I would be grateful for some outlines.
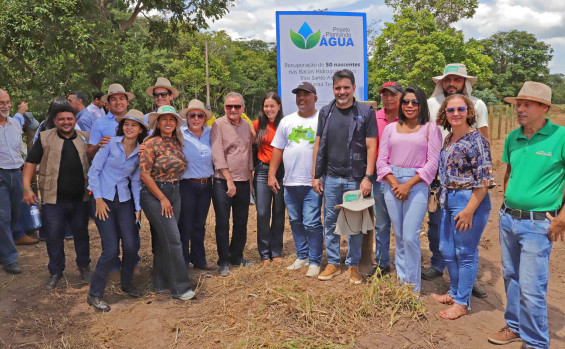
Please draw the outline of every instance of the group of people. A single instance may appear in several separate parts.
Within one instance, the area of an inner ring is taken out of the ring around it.
[[[250,200],[255,196],[258,252],[263,265],[282,263],[283,237],[286,207],[297,256],[287,270],[307,269],[305,276],[327,281],[342,273],[340,249],[341,235],[348,235],[346,263],[350,284],[360,284],[364,280],[359,270],[363,232],[345,218],[349,230],[340,228],[344,223],[338,208],[372,195],[374,200],[376,265],[366,277],[381,277],[390,272],[390,234],[393,226],[396,243],[394,260],[397,277],[419,294],[422,280],[440,277],[447,266],[451,286],[446,294],[430,294],[434,300],[449,306],[438,314],[451,321],[469,313],[472,294],[483,298],[487,294],[476,281],[479,264],[478,245],[492,210],[488,190],[495,186],[490,149],[486,105],[471,94],[476,78],[468,75],[464,64],[447,64],[442,75],[432,78],[437,85],[429,100],[421,88],[388,81],[380,89],[383,108],[376,112],[370,105],[355,99],[355,75],[347,68],[333,73],[334,101],[317,111],[317,89],[307,81],[295,87],[297,111],[284,116],[278,93],[266,93],[257,119],[252,124],[243,118],[245,107],[243,95],[230,91],[224,101],[225,116],[215,119],[210,108],[197,99],[179,112],[170,104],[180,93],[163,77],[145,91],[154,98],[156,109],[148,114],[127,107],[135,96],[116,83],[97,99],[109,109],[99,117],[84,107],[81,91],[71,93],[67,103],[55,103],[24,163],[20,121],[9,117],[10,99],[6,91],[0,89],[0,260],[8,273],[20,273],[12,231],[22,198],[28,205],[40,202],[30,184],[39,164],[38,188],[41,194],[43,226],[49,258],[47,289],[55,288],[65,269],[64,240],[67,229],[73,233],[80,277],[91,283],[87,302],[99,311],[111,310],[103,296],[108,276],[118,272],[123,292],[135,298],[144,294],[132,283],[139,258],[141,210],[150,222],[153,258],[153,289],[184,301],[194,297],[188,266],[229,276],[231,266],[253,265],[244,256]],[[502,267],[507,299],[504,328],[487,339],[498,345],[523,340],[526,348],[549,348],[546,299],[549,257],[553,241],[565,238],[565,214],[560,212],[565,186],[565,128],[551,123],[546,114],[551,109],[560,109],[551,103],[551,88],[539,82],[525,82],[518,96],[504,99],[516,105],[520,127],[508,134],[502,160],[508,165],[504,180],[505,200],[499,214]],[[204,246],[205,226],[211,201],[214,207],[218,265],[208,265]],[[89,215],[93,216],[102,241],[102,252],[91,274],[88,228]],[[428,235],[432,256],[430,268],[421,270],[420,228],[427,213],[429,217]],[[324,242],[327,264],[321,269]],[[232,213],[231,240],[229,221]]]

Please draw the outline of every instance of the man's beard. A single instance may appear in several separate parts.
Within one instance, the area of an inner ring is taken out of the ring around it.
[[[456,88],[455,86],[451,85],[446,89],[444,87],[443,92],[445,97],[449,96],[453,94],[463,94],[463,89],[459,90],[454,93],[450,94],[451,93],[448,93],[447,89],[452,88]]]

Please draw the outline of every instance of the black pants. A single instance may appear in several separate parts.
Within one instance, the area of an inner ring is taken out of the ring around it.
[[[188,271],[185,265],[183,256],[179,230],[178,229],[178,220],[180,213],[180,199],[179,186],[178,182],[156,182],[160,189],[172,205],[174,214],[170,219],[161,214],[161,205],[159,200],[153,196],[144,185],[141,190],[140,203],[148,219],[155,229],[154,242],[153,283],[154,289],[158,291],[168,290],[172,296],[179,296],[190,290],[191,286]]]
[[[224,266],[230,263],[235,265],[239,265],[243,258],[243,251],[245,247],[247,235],[247,227],[250,198],[250,181],[235,181],[236,193],[231,199],[226,193],[228,189],[226,180],[214,178],[212,197],[216,218],[216,225],[215,229],[218,255],[218,265]],[[229,227],[230,211],[233,211],[233,226],[231,243],[229,236]]]

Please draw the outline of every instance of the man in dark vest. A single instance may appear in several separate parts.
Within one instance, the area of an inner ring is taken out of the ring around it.
[[[38,184],[42,199],[42,221],[47,235],[46,244],[49,257],[48,269],[51,274],[45,288],[49,290],[55,288],[62,276],[65,265],[64,243],[65,233],[65,227],[68,223],[74,234],[76,261],[82,280],[86,282],[90,282],[90,256],[88,226],[88,203],[87,174],[90,166],[86,151],[88,146],[89,133],[75,129],[76,119],[74,110],[68,103],[60,106],[56,112],[55,123],[55,128],[41,132],[27,158],[23,172],[24,200],[29,205],[38,203],[38,198],[31,189],[31,180],[38,164],[40,164]]]

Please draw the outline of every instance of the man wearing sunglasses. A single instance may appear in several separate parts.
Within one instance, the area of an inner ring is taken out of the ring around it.
[[[341,273],[340,264],[340,235],[335,234],[335,230],[339,211],[333,208],[343,203],[343,195],[346,191],[361,190],[364,196],[370,196],[375,178],[374,174],[375,170],[377,153],[377,126],[375,113],[372,107],[357,102],[354,97],[355,91],[355,78],[352,71],[345,69],[333,73],[333,90],[335,98],[330,104],[325,106],[320,110],[314,148],[314,157],[315,171],[312,182],[315,193],[323,195],[324,205],[324,228],[326,240],[326,251],[328,263],[324,270],[319,274],[318,279],[323,280],[328,280]],[[361,284],[362,278],[358,266],[361,255],[361,248],[363,235],[360,231],[358,234],[348,236],[348,249],[346,264],[349,269],[350,283],[355,284]]]
[[[431,97],[428,100],[428,106],[430,114],[430,120],[435,122],[441,105],[447,96],[455,94],[463,94],[470,98],[474,105],[476,114],[476,122],[472,127],[478,130],[488,141],[488,113],[486,105],[483,101],[471,95],[472,87],[476,82],[478,78],[467,75],[467,70],[465,64],[453,63],[445,66],[443,75],[432,78],[436,85]],[[428,231],[429,247],[432,254],[430,267],[422,271],[422,278],[426,280],[431,280],[442,276],[446,265],[444,260],[439,250],[439,226],[441,219],[441,210],[436,210],[436,212],[429,212],[429,227]],[[483,298],[487,297],[487,291],[477,282],[475,282],[472,293],[474,297]],[[440,127],[442,132],[443,140],[448,135],[448,131]],[[432,187],[436,184],[434,180]]]
[[[167,79],[163,77],[158,77],[156,83],[146,89],[146,94],[154,99],[155,110],[152,112],[156,112],[159,107],[166,105],[172,105],[172,101],[179,96],[179,92],[176,88],[172,87],[171,82]],[[145,123],[148,124],[148,120],[149,112],[145,116]]]
[[[212,199],[216,217],[216,224],[215,228],[218,256],[219,275],[224,276],[229,275],[229,264],[237,266],[241,265],[245,266],[253,264],[242,257],[245,246],[247,235],[247,226],[250,198],[250,182],[253,166],[251,126],[240,117],[245,109],[243,95],[231,91],[226,97],[224,104],[225,116],[217,119],[212,125],[211,136],[212,157],[215,169],[212,193]],[[233,214],[233,222],[231,243],[229,236],[229,229],[230,209]]]

